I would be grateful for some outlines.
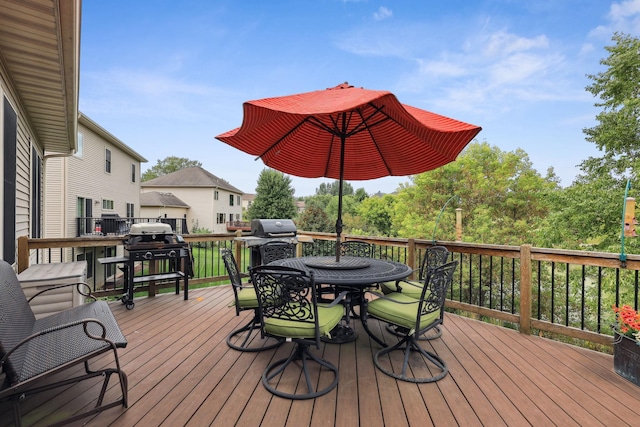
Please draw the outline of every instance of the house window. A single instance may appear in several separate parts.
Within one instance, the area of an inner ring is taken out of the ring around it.
[[[2,258],[10,264],[15,263],[16,246],[16,178],[17,156],[17,115],[6,97],[3,98],[3,138],[2,142],[3,150],[3,190],[2,195],[3,199],[2,252]]]
[[[236,205],[240,206],[241,204],[241,199],[239,195],[237,196],[236,197]]]
[[[214,192],[214,200],[218,200],[219,198],[219,193],[216,189]]]
[[[104,199],[102,201],[102,209],[105,210],[113,210],[114,208],[114,200]]]
[[[127,201],[126,206],[127,214],[127,218],[134,218],[135,214],[134,209],[134,204],[132,203],[128,203]]]
[[[225,219],[225,214],[223,213],[218,213],[217,216],[217,224],[224,224],[226,222]]]
[[[77,200],[76,214],[78,230],[77,231],[77,235],[80,236],[93,233],[93,228],[92,210],[93,200],[89,198],[78,197]]]
[[[32,148],[31,185],[31,238],[41,238],[42,205],[42,159],[35,148]]]
[[[135,164],[131,164],[131,182],[134,183],[136,182],[136,166]]]
[[[110,173],[111,173],[111,152],[109,149],[105,149],[105,172]]]
[[[234,206],[234,202],[235,198],[234,195],[230,195],[229,198],[229,204],[230,206]]]

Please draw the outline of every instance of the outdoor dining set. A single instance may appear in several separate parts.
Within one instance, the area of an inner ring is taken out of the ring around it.
[[[320,354],[321,342],[331,345],[338,345],[360,339],[352,328],[353,320],[359,320],[365,332],[381,348],[374,354],[373,362],[380,371],[398,380],[419,383],[436,382],[447,375],[448,369],[445,361],[433,352],[425,349],[419,341],[441,338],[440,326],[443,321],[445,298],[458,262],[450,260],[450,253],[442,245],[426,248],[419,271],[415,272],[405,264],[374,257],[373,246],[366,242],[349,240],[339,244],[340,257],[312,256],[296,257],[295,244],[275,241],[261,245],[262,264],[250,267],[248,280],[243,278],[232,252],[226,248],[221,250],[234,293],[233,305],[238,316],[250,311],[249,322],[227,335],[227,345],[234,350],[248,352],[268,351],[294,343],[288,356],[266,364],[261,380],[265,388],[275,395],[291,399],[311,399],[328,393],[338,385],[339,374],[336,366]],[[381,322],[393,342],[375,333],[370,326],[371,321]],[[396,350],[404,354],[398,358],[392,355]],[[415,280],[407,279],[414,274]]]

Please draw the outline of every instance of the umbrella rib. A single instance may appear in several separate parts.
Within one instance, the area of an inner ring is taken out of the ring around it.
[[[362,114],[359,110],[358,112],[362,119],[362,123],[364,124],[364,128],[369,134],[375,146],[380,158],[386,169],[389,175],[393,175],[391,169],[383,156],[378,143],[376,139],[371,131],[371,127],[381,123],[391,118],[387,115],[383,113],[381,109],[375,111],[369,118],[369,119],[378,112],[380,112],[386,117],[381,120],[377,122],[370,125],[368,124],[362,115]]]
[[[306,117],[306,118],[298,123],[275,142],[271,145],[259,155],[257,156],[255,160],[257,160],[266,154],[286,138],[294,132],[306,122],[309,121],[309,117]]]

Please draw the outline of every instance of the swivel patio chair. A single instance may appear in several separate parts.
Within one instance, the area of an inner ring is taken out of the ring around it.
[[[221,249],[221,254],[231,282],[234,294],[234,303],[237,317],[243,311],[253,311],[253,315],[249,322],[240,328],[235,330],[228,335],[226,341],[228,346],[234,350],[252,352],[272,349],[280,345],[282,340],[270,340],[266,341],[260,338],[258,333],[260,326],[258,315],[258,301],[254,287],[250,283],[243,284],[235,258],[231,250],[227,249]]]
[[[369,257],[373,257],[374,250],[374,246],[368,242],[356,240],[348,240],[340,243],[341,255],[344,256]]]
[[[288,258],[292,258],[296,256],[296,250],[295,252],[296,245],[292,243],[283,242],[273,240],[275,241],[270,241],[260,246],[261,264],[264,265],[268,264],[273,261]]]
[[[386,295],[378,293],[378,298],[369,302],[367,306],[367,315],[396,326],[398,332],[402,332],[402,337],[394,346],[382,348],[374,356],[374,365],[384,373],[399,380],[416,383],[425,383],[438,381],[447,375],[448,369],[444,360],[437,355],[421,347],[419,339],[421,335],[435,328],[443,323],[445,298],[458,262],[452,261],[437,268],[428,275],[428,281],[424,284],[419,300],[400,292],[394,292]],[[395,366],[397,357],[384,357],[395,350],[400,350],[405,352],[401,368]],[[411,351],[418,354],[421,366],[414,366],[410,368],[409,363],[416,364],[416,357],[411,357]],[[415,373],[434,372],[432,376],[416,376]]]
[[[425,281],[428,280],[428,276],[433,270],[446,262],[450,254],[447,248],[443,246],[433,246],[427,248],[424,253],[420,268],[418,271],[418,280],[409,280],[405,279],[394,282],[385,282],[381,284],[381,289],[384,294],[388,294],[394,292],[400,292],[417,299],[420,297]],[[440,338],[442,334],[441,328],[437,327],[432,330],[428,336],[421,336],[420,340],[428,340]],[[402,336],[402,333],[398,332],[392,325],[388,325],[387,330],[395,335]]]
[[[393,282],[385,282],[381,284],[381,291],[386,294],[394,292],[402,292],[419,299],[422,288],[426,280],[429,273],[446,262],[449,256],[449,252],[447,248],[443,246],[431,246],[426,249],[418,272],[418,280],[401,280]]]
[[[278,396],[293,399],[310,399],[326,394],[336,387],[338,380],[338,368],[310,351],[310,347],[314,346],[319,349],[321,336],[327,336],[342,318],[343,310],[338,299],[327,305],[318,305],[313,273],[308,274],[303,271],[287,267],[262,265],[250,269],[251,280],[255,287],[258,298],[262,337],[273,337],[295,342],[295,347],[289,357],[275,361],[268,365],[262,375],[262,383],[268,391]],[[328,385],[319,389],[319,384],[327,384],[325,380],[319,380],[319,375],[323,375],[327,369],[335,377]],[[298,385],[299,381],[305,382],[306,386]],[[299,375],[301,366],[303,375]]]

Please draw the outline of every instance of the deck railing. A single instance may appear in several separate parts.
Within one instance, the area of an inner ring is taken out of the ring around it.
[[[375,245],[375,257],[400,261],[416,269],[426,248],[434,244],[445,245],[459,263],[447,302],[447,307],[468,313],[484,320],[499,322],[528,334],[532,333],[558,335],[602,345],[612,345],[610,325],[613,321],[612,305],[630,304],[637,309],[639,302],[639,284],[640,256],[628,254],[624,265],[619,259],[619,254],[531,247],[530,245],[510,246],[476,244],[456,242],[390,238],[346,235],[345,239],[365,240]],[[236,234],[195,234],[183,236],[192,245],[194,278],[190,280],[190,285],[228,283],[228,277],[219,254],[219,248],[232,248],[242,272],[246,274],[250,263],[250,251],[241,241],[234,241]],[[90,237],[55,239],[19,239],[18,270],[22,271],[31,263],[70,261],[89,250],[101,253],[122,251],[122,241],[116,237]],[[298,255],[329,255],[335,252],[335,235],[328,233],[313,233],[299,232],[299,236],[306,236],[314,241],[298,244]],[[100,274],[102,266],[90,263],[94,289],[98,295],[106,296],[122,294],[115,279],[113,289],[104,286],[106,277]],[[156,287],[172,287],[173,283],[163,284],[152,284],[139,290],[154,295]]]

